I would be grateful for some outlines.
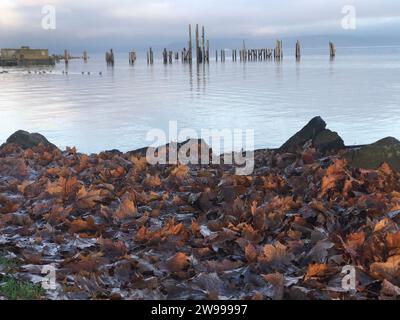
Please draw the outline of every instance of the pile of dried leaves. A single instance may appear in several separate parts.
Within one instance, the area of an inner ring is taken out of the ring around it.
[[[260,151],[256,153],[256,169],[253,176],[234,176],[234,168],[227,166],[149,166],[145,158],[129,153],[107,152],[88,156],[70,148],[63,152],[43,145],[25,151],[12,143],[2,147],[0,155],[0,250],[15,258],[19,265],[12,276],[17,279],[40,282],[42,265],[53,264],[57,270],[57,291],[47,291],[47,298],[68,299],[348,299],[391,299],[400,297],[400,174],[384,164],[379,170],[350,169],[340,155],[322,157],[315,149],[305,149],[302,154],[280,154],[274,151]],[[357,271],[357,291],[348,292],[342,288],[342,268],[347,265],[355,266]]]

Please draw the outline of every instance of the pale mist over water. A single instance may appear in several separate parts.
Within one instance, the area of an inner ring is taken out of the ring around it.
[[[335,61],[330,61],[327,49],[315,50],[304,50],[301,62],[297,63],[294,57],[287,52],[282,62],[267,61],[242,63],[230,61],[228,51],[226,63],[216,62],[213,57],[209,65],[191,66],[174,61],[173,65],[163,65],[161,59],[155,61],[154,66],[148,66],[145,60],[139,59],[134,66],[129,66],[127,54],[117,54],[114,68],[107,67],[103,55],[92,56],[87,65],[80,60],[69,61],[68,75],[64,74],[65,66],[63,62],[52,68],[32,68],[30,73],[25,69],[8,68],[6,74],[0,74],[0,141],[4,142],[13,132],[20,129],[44,134],[49,140],[62,148],[66,146],[76,146],[78,151],[91,153],[111,149],[132,150],[149,145],[151,141],[145,141],[147,131],[156,128],[167,130],[169,121],[178,121],[179,128],[192,128],[200,132],[203,128],[255,129],[255,148],[278,147],[316,115],[323,116],[331,130],[338,131],[347,145],[370,143],[387,136],[400,137],[400,47],[377,47],[373,48],[339,48]],[[35,74],[33,70],[46,70],[46,74]],[[161,52],[157,52],[157,59],[161,57]]]

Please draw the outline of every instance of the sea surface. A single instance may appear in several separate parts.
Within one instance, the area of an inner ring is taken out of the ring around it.
[[[200,134],[202,129],[254,129],[256,148],[278,147],[316,115],[323,116],[329,128],[339,133],[348,145],[371,143],[386,136],[393,136],[400,139],[400,47],[365,47],[361,48],[337,48],[337,58],[331,62],[326,48],[309,50],[304,49],[301,61],[296,63],[294,56],[285,56],[282,62],[267,61],[242,63],[230,61],[228,51],[226,63],[216,62],[213,57],[209,65],[191,66],[176,62],[166,65],[158,58],[152,66],[148,66],[145,59],[140,57],[134,66],[128,64],[128,54],[117,54],[114,67],[107,67],[103,55],[92,55],[88,63],[78,60],[71,60],[67,69],[63,61],[54,67],[16,68],[0,68],[0,80],[0,143],[4,142],[13,132],[20,129],[44,134],[50,141],[61,147],[76,146],[78,151],[89,153],[112,149],[127,151],[147,146],[153,141],[147,141],[146,136],[150,129],[162,129],[168,134],[169,121],[177,121],[178,129],[191,128]],[[161,51],[155,57],[161,58]]]

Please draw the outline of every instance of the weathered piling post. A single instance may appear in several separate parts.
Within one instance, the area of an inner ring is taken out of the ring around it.
[[[154,62],[154,54],[152,48],[153,47],[150,47],[148,52],[147,55],[147,60],[148,64],[153,64]]]
[[[205,63],[206,61],[206,55],[205,38],[205,29],[203,25],[202,28],[202,60],[201,62]]]
[[[173,51],[169,51],[168,56],[169,63],[172,64],[173,62]]]
[[[167,64],[168,61],[166,60],[168,59],[167,54],[167,50],[168,49],[164,48],[163,53],[163,63],[166,64]]]
[[[106,61],[107,65],[114,65],[114,54],[113,49],[109,49],[111,50],[108,52],[106,52]]]
[[[136,62],[137,56],[135,51],[131,51],[130,53],[129,51],[129,63],[132,65]]]
[[[83,52],[83,59],[86,64],[88,60],[88,54],[86,50]]]
[[[111,64],[114,65],[114,54],[113,49],[110,49],[110,52],[111,56],[110,54],[111,60]]]
[[[199,31],[199,26],[197,23],[196,25],[195,35],[196,39],[196,60],[199,65],[200,62],[200,58],[201,60],[200,54],[201,56],[200,52]]]
[[[216,50],[216,62],[218,62],[218,50]]]
[[[274,55],[276,60],[281,60],[283,57],[282,45],[282,41],[281,40],[277,40],[276,42],[275,53]]]
[[[295,53],[296,59],[298,62],[301,58],[301,47],[299,39],[298,41],[297,39]]]
[[[64,58],[65,64],[68,64],[69,62],[69,55],[68,50],[65,49],[64,52]]]
[[[181,62],[184,63],[188,61],[187,58],[187,51],[185,47],[181,53]]]
[[[208,39],[207,41],[207,47],[206,52],[207,50],[206,58],[208,64],[210,61],[210,44]]]
[[[193,55],[192,51],[193,53],[192,38],[192,29],[190,24],[189,26],[189,42],[188,57],[188,61],[191,65],[193,59]]]
[[[336,48],[334,43],[333,42],[329,42],[330,58],[333,59],[336,57]]]

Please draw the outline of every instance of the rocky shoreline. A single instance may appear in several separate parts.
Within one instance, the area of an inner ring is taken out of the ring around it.
[[[326,129],[326,123],[317,116],[278,150],[256,150],[254,174],[247,176],[236,176],[231,165],[149,165],[145,157],[146,149],[123,153],[116,150],[88,155],[78,153],[73,147],[61,151],[43,136],[20,131],[11,136],[0,148],[0,298],[11,299],[2,288],[7,281],[27,282],[37,285],[43,281],[42,267],[52,265],[56,271],[56,289],[42,291],[39,299],[276,299],[358,299],[400,299],[400,142],[393,138],[387,138],[366,146],[346,147],[338,134]],[[342,286],[344,267],[354,268],[356,285],[351,291]],[[5,259],[13,263],[2,264]]]
[[[293,136],[278,149],[260,149],[255,151],[256,154],[266,152],[291,153],[293,154],[300,153],[305,149],[311,147],[322,154],[329,154],[338,153],[345,157],[349,165],[356,168],[367,169],[377,169],[384,163],[388,163],[394,170],[400,170],[400,141],[392,137],[387,137],[369,145],[345,146],[344,141],[337,132],[334,132],[326,128],[327,124],[321,117],[315,117],[301,130]],[[0,146],[0,150],[5,146],[11,144],[15,144],[24,149],[32,148],[41,144],[47,147],[58,149],[55,145],[50,142],[42,135],[38,133],[31,133],[20,130],[11,135],[4,144]],[[127,152],[127,154],[145,156],[148,148],[143,148]],[[178,148],[193,140],[188,140],[177,144]],[[124,154],[118,150],[110,150],[104,152]],[[198,143],[200,145],[205,142],[199,140]]]

